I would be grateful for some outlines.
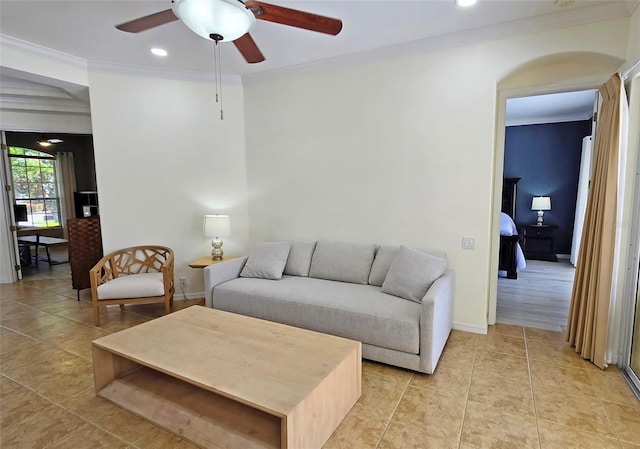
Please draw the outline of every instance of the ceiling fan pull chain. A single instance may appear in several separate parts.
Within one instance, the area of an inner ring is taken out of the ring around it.
[[[214,53],[214,73],[215,91],[216,89],[215,97],[216,103],[220,103],[220,120],[224,120],[222,105],[222,92],[221,71],[221,67],[220,50],[218,46],[218,42],[219,41],[215,40]]]
[[[217,53],[218,60],[217,64],[218,72],[219,91],[220,115],[220,120],[224,120],[223,107],[222,83],[222,74],[221,55],[221,51],[219,47]],[[218,41],[216,41],[216,47],[218,47]]]

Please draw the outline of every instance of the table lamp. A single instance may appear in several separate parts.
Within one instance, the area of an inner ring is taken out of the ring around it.
[[[543,216],[545,210],[551,210],[551,202],[550,197],[546,196],[539,196],[534,198],[533,196],[531,210],[538,210],[537,221],[537,226],[543,226]]]
[[[204,215],[203,233],[205,237],[213,237],[211,244],[213,248],[211,254],[213,260],[222,260],[223,256],[223,252],[222,248],[223,242],[219,237],[225,237],[230,235],[230,219],[228,215]]]

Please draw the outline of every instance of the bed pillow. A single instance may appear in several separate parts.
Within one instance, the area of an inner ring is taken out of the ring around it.
[[[443,275],[447,268],[447,260],[439,257],[403,246],[401,246],[396,257],[390,266],[382,287],[382,292],[386,293],[419,303],[421,303],[422,299],[434,281]]]
[[[284,270],[284,274],[296,276],[308,277],[311,265],[312,258],[316,245],[316,241],[291,241],[291,247]]]
[[[290,242],[266,242],[256,244],[250,252],[247,261],[240,274],[240,277],[269,279],[276,280],[281,280],[291,246]]]
[[[317,244],[313,254],[309,277],[331,280],[361,284],[367,284],[375,252],[375,245],[358,244],[320,240]]]

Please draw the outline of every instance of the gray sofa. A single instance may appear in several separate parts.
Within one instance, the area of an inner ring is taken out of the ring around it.
[[[454,288],[454,273],[447,268],[445,253],[419,251],[405,247],[381,247],[320,240],[316,242],[304,241],[263,243],[256,245],[249,255],[204,268],[206,306],[361,341],[364,358],[426,373],[433,373],[452,327]]]

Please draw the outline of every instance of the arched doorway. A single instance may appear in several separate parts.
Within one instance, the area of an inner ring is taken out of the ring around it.
[[[503,169],[505,150],[506,103],[508,99],[529,96],[598,88],[602,84],[625,62],[618,58],[598,53],[575,52],[550,55],[533,60],[518,67],[497,83],[497,110],[495,138],[493,217],[491,256],[492,263],[490,272],[489,291],[488,324],[496,324],[498,272],[498,262],[500,246],[499,228],[502,197]]]

